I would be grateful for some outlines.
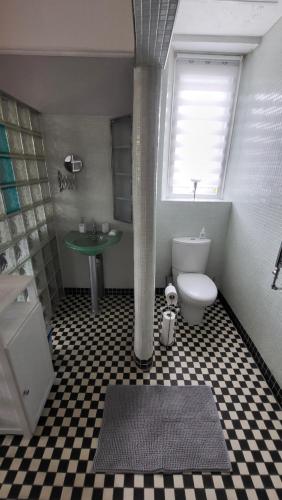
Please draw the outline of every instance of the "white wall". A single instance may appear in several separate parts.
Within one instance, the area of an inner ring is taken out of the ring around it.
[[[63,237],[68,231],[77,229],[81,217],[85,217],[90,223],[93,219],[98,223],[109,221],[111,226],[123,230],[124,234],[120,243],[104,252],[104,262],[105,286],[111,288],[124,288],[133,287],[133,247],[132,226],[113,220],[112,172],[111,167],[111,148],[110,117],[71,115],[42,115],[43,122],[48,168],[53,191],[56,214],[57,230],[63,277],[64,287],[89,287],[88,258],[66,249],[63,243]],[[65,174],[63,163],[67,153],[75,153],[83,159],[84,168],[77,176],[78,187],[76,191],[67,191],[59,192],[57,182],[57,172],[59,168]]]
[[[280,384],[282,383],[282,291],[271,291],[272,272],[282,237],[282,20],[280,20],[264,38],[260,47],[246,57],[242,77],[225,193],[225,198],[232,201],[232,209],[225,249],[225,255],[222,279],[222,292],[260,352],[266,363]],[[282,275],[279,284],[282,286]]]
[[[188,202],[164,201],[158,200],[157,205],[157,253],[156,262],[157,266],[156,277],[156,286],[159,287],[165,286],[165,277],[170,274],[171,268],[171,241],[173,237],[184,236],[199,236],[202,227],[204,226],[208,237],[212,239],[211,249],[208,264],[207,273],[219,286],[220,282],[223,257],[223,249],[231,204],[224,202]]]
[[[132,109],[133,90],[133,59],[129,58],[107,57],[71,57],[8,55],[0,55],[0,89],[10,94],[40,111],[49,114],[71,114],[111,116],[117,116],[130,113]]]
[[[218,284],[220,283],[221,271],[223,256],[223,250],[231,204],[230,202],[214,201],[201,202],[199,201],[162,201],[162,194],[163,172],[167,167],[169,141],[170,102],[171,82],[172,75],[170,71],[172,60],[172,53],[170,53],[166,70],[163,71],[161,105],[161,118],[160,143],[158,163],[157,188],[156,221],[156,287],[161,287],[165,286],[165,277],[171,274],[171,241],[173,237],[184,236],[198,236],[203,226],[206,228],[206,233],[212,240],[211,250],[208,264],[207,273]]]

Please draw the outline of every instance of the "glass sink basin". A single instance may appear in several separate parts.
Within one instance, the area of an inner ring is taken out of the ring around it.
[[[69,248],[73,250],[82,254],[90,256],[94,256],[102,253],[104,249],[113,245],[119,242],[122,235],[122,231],[117,231],[114,235],[99,233],[95,234],[89,233],[81,233],[77,231],[71,231],[65,236],[64,241],[65,245]]]

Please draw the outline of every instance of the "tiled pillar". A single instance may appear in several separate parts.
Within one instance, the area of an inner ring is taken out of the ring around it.
[[[161,69],[155,66],[141,66],[134,69],[133,138],[133,212],[134,234],[134,289],[135,311],[134,350],[137,365],[143,368],[149,368],[152,362],[153,350],[153,331],[155,287],[155,212],[157,155],[158,149],[160,84],[161,78]]]

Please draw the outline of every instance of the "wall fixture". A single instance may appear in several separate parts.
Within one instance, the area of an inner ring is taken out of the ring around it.
[[[282,267],[282,241],[281,243],[276,260],[275,267],[273,273],[274,276],[271,287],[274,290],[282,290],[282,287],[277,287],[276,283],[278,279],[280,271]]]
[[[72,175],[70,176],[62,174],[60,170],[58,170],[58,184],[60,192],[67,190],[72,190],[76,189],[76,178],[75,174],[79,173],[83,167],[83,163],[81,159],[77,156],[73,154],[70,154],[65,157],[64,162],[64,166],[67,171]]]
[[[74,190],[76,187],[75,176],[69,177],[71,176],[63,175],[60,170],[58,170],[58,175],[57,175],[59,190],[61,192],[65,190]]]
[[[73,154],[70,154],[66,156],[64,161],[64,165],[66,169],[69,173],[75,174],[81,171],[83,167],[83,163],[81,159],[77,156]]]
[[[1,253],[0,256],[0,273],[3,273],[8,266],[8,263],[6,258],[5,253]]]

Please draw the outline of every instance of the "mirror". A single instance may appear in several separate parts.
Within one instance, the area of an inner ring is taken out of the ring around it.
[[[83,163],[81,159],[77,156],[73,154],[70,154],[66,156],[64,160],[64,165],[66,169],[68,172],[73,174],[77,173],[81,171],[83,167]]]

